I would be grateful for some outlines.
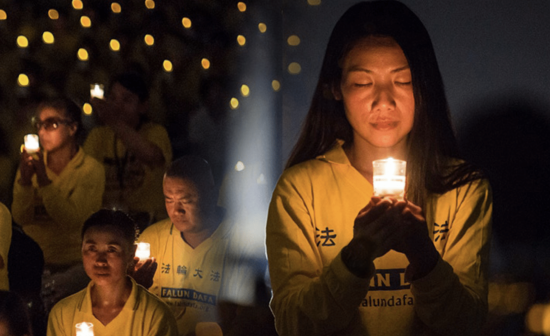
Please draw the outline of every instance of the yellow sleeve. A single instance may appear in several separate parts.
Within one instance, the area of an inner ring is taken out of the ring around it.
[[[368,291],[370,278],[358,278],[350,272],[342,262],[340,254],[325,268],[315,242],[315,231],[312,220],[311,195],[307,186],[296,186],[301,182],[299,176],[294,179],[294,183],[283,175],[276,188],[271,202],[268,216],[266,241],[273,296],[270,305],[275,317],[277,332],[281,335],[324,335],[339,331],[345,332],[346,328],[354,328],[359,318],[358,306]]]
[[[487,312],[487,271],[489,260],[490,239],[492,215],[492,196],[489,184],[486,180],[473,182],[454,191],[457,195],[452,201],[456,203],[456,212],[449,225],[449,230],[444,250],[439,252],[443,255],[434,270],[425,277],[412,282],[411,290],[416,300],[416,311],[419,318],[433,330],[443,335],[477,335],[482,328]]]
[[[43,202],[47,212],[57,224],[74,226],[74,223],[82,223],[93,213],[101,208],[103,194],[105,186],[105,173],[103,167],[89,157],[80,172],[72,178],[78,179],[68,198],[64,197],[62,192],[52,183],[40,189]]]
[[[166,305],[158,299],[158,308],[152,318],[150,330],[146,333],[144,331],[144,335],[151,336],[178,336],[178,331],[176,321],[174,315]]]
[[[172,159],[172,149],[168,134],[165,128],[160,125],[156,124],[152,124],[150,129],[147,130],[146,139],[162,150],[163,156],[165,160],[165,165],[166,167],[171,163]]]
[[[16,176],[13,191],[13,198],[12,205],[11,209],[13,218],[16,223],[22,226],[33,223],[34,218],[34,210],[33,206],[34,196],[34,187],[31,185],[27,186],[23,186],[18,183],[20,176],[20,172],[18,169]]]
[[[11,243],[12,229],[11,220],[11,216],[8,210],[4,204],[0,203],[0,290],[9,290],[8,267],[8,254]]]

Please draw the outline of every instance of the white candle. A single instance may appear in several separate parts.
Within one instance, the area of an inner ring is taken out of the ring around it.
[[[91,84],[90,87],[90,94],[91,98],[96,98],[103,99],[104,97],[104,86],[101,84]]]
[[[373,181],[374,195],[382,197],[389,196],[400,200],[404,200],[404,195],[406,176],[406,161],[396,160],[392,158],[381,160],[377,160],[373,161]]]
[[[93,324],[88,322],[83,322],[75,325],[76,331],[76,336],[94,336],[93,328]]]
[[[29,153],[30,154],[35,153],[39,151],[39,139],[38,135],[34,134],[28,134],[24,136],[24,138],[25,148],[28,154]]]
[[[148,259],[150,256],[150,245],[149,243],[141,242],[139,243],[138,243],[135,255],[137,257],[139,257],[140,261],[144,261]]]

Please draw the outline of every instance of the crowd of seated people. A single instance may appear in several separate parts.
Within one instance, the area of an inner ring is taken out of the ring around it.
[[[74,335],[77,322],[93,323],[96,335],[160,335],[241,334],[249,332],[254,324],[260,333],[267,333],[262,324],[273,325],[267,305],[269,289],[262,283],[266,272],[238,254],[247,247],[240,238],[238,222],[217,205],[218,194],[210,165],[199,156],[185,156],[172,162],[172,148],[165,128],[146,119],[148,88],[142,76],[135,72],[127,72],[113,77],[104,99],[92,98],[91,103],[98,116],[98,125],[90,131],[82,145],[81,109],[70,99],[63,98],[41,101],[31,122],[39,138],[40,148],[22,147],[19,165],[14,181],[11,214],[6,206],[0,207],[0,288],[23,301],[32,335]],[[144,260],[134,257],[137,241],[151,243],[151,257]],[[262,304],[265,314],[260,314],[252,307]],[[256,296],[258,287],[262,293]]]

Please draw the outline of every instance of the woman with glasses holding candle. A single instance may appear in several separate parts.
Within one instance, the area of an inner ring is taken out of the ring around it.
[[[475,335],[481,330],[487,310],[487,273],[492,202],[489,185],[479,172],[459,158],[441,77],[429,35],[416,15],[399,1],[377,1],[355,4],[340,18],[331,35],[310,109],[301,135],[273,194],[267,222],[267,248],[273,294],[271,304],[279,335]],[[373,161],[390,157],[407,161],[405,201],[373,196]]]
[[[88,218],[82,228],[82,240],[81,251],[84,268],[91,281],[85,289],[61,301],[52,309],[49,318],[47,335],[76,335],[75,325],[84,322],[92,323],[94,335],[141,336],[177,336],[176,321],[170,309],[158,298],[136,283],[127,273],[128,268],[132,266],[136,248],[135,241],[137,227],[132,219],[121,211],[102,209]]]
[[[14,197],[12,207],[12,214],[14,221],[22,226],[25,232],[39,244],[43,251],[46,267],[46,283],[50,276],[55,277],[55,285],[52,300],[71,294],[84,287],[87,281],[81,265],[79,232],[82,224],[89,215],[100,208],[105,181],[103,168],[99,162],[84,153],[77,140],[82,129],[80,108],[69,99],[57,99],[39,104],[36,115],[33,121],[40,140],[41,150],[31,155],[23,150],[19,167],[14,185]]]

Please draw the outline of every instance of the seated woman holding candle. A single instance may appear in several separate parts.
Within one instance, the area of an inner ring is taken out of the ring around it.
[[[137,229],[134,221],[124,212],[104,209],[97,212],[87,219],[82,229],[82,258],[85,270],[91,281],[85,289],[61,301],[53,307],[49,317],[47,335],[76,335],[76,324],[87,322],[93,324],[93,332],[86,335],[115,335],[119,336],[160,335],[177,335],[176,321],[170,309],[158,298],[136,283],[126,272],[132,264],[136,247],[134,243]]]
[[[482,327],[487,310],[487,272],[492,210],[492,198],[489,184],[478,171],[460,159],[452,129],[442,81],[429,35],[416,15],[399,1],[377,1],[355,4],[338,21],[329,40],[319,79],[302,133],[273,194],[267,222],[267,248],[273,294],[271,305],[279,335],[476,335]],[[373,196],[373,161],[390,157],[407,162],[405,201],[392,197]]]
[[[47,274],[46,283],[50,276],[56,277],[52,301],[82,289],[88,281],[82,269],[80,251],[79,232],[83,223],[92,213],[100,208],[105,181],[104,170],[100,163],[84,153],[77,140],[82,129],[81,110],[75,103],[67,99],[57,99],[39,104],[34,121],[42,149],[37,146],[32,150],[24,149],[21,155],[20,165],[14,185],[12,212],[13,220],[22,226],[25,233],[37,242],[43,250]]]

